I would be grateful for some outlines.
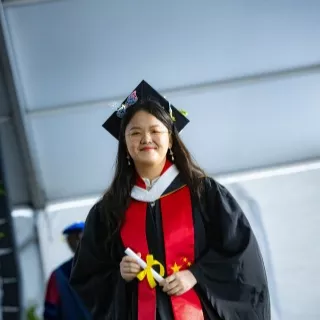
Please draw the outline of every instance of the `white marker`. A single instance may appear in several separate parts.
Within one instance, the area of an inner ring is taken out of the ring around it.
[[[141,268],[146,269],[147,267],[147,266],[146,262],[142,259],[133,251],[129,248],[128,247],[125,251],[125,254],[133,258],[134,258]],[[152,274],[155,280],[159,283],[160,283],[165,280],[164,279],[164,278],[152,268],[151,267]]]

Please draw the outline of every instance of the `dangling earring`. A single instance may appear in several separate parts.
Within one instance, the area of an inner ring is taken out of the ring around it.
[[[130,157],[128,153],[127,156],[128,166],[132,165],[131,164]]]
[[[169,153],[171,157],[172,161],[173,163],[174,161],[174,156],[173,152],[171,148],[169,148]]]

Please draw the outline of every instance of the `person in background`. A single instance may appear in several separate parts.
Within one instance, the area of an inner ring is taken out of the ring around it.
[[[90,313],[88,312],[75,292],[69,285],[69,279],[72,267],[73,257],[53,271],[48,281],[45,299],[44,312],[44,320],[84,320],[91,319]],[[77,222],[70,225],[63,230],[63,234],[65,237],[69,247],[73,254],[74,254],[76,250],[84,229],[84,222]]]

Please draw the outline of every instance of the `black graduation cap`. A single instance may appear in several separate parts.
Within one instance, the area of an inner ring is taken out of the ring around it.
[[[143,80],[133,91],[122,103],[118,109],[106,120],[103,126],[107,131],[117,139],[119,139],[121,123],[121,121],[125,114],[127,108],[132,107],[139,101],[144,100],[151,99],[156,101],[168,112],[172,119],[179,133],[190,121],[186,118],[186,112],[177,110],[174,106],[169,103],[165,98],[154,89],[145,81]]]

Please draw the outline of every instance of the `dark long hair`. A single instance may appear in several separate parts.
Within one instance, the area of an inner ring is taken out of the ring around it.
[[[130,202],[130,194],[136,179],[136,172],[133,164],[129,167],[127,159],[127,149],[125,141],[125,131],[128,124],[135,114],[139,111],[144,111],[149,113],[162,122],[171,133],[172,139],[172,150],[174,154],[175,161],[174,162],[180,172],[182,179],[190,189],[193,196],[200,198],[203,186],[202,179],[205,175],[204,171],[194,162],[190,153],[180,138],[177,130],[169,115],[160,104],[156,101],[149,99],[138,102],[133,106],[128,108],[123,120],[122,118],[115,168],[115,174],[112,183],[101,199],[102,213],[102,218],[106,226],[107,242],[115,234],[119,231],[124,221],[125,214]]]

